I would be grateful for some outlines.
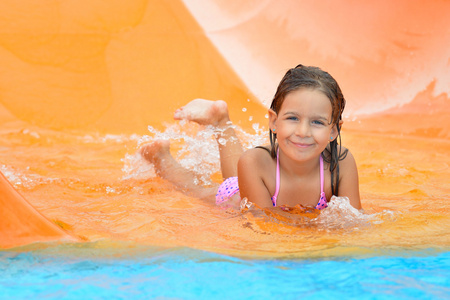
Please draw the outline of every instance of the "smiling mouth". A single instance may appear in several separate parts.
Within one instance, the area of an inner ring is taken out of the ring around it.
[[[299,148],[306,148],[312,146],[312,144],[308,143],[301,143],[291,142],[292,144]]]

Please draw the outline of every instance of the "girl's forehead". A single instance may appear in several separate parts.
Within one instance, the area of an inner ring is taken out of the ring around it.
[[[332,113],[332,106],[330,101],[328,97],[322,92],[318,90],[314,89],[300,89],[291,92],[286,95],[282,103],[280,108],[280,112],[287,110],[304,111],[308,111],[320,113]]]

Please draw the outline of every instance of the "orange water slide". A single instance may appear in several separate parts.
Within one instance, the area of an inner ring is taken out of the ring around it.
[[[187,6],[202,26],[210,39],[236,71],[250,89],[261,101],[268,104],[279,80],[287,69],[299,63],[321,67],[329,72],[337,79],[347,99],[346,115],[370,114],[409,103],[420,92],[434,82],[434,95],[450,92],[450,17],[450,3],[444,0],[428,1],[415,0],[381,1],[302,1],[292,0],[278,1],[274,0],[250,1],[230,0],[225,2],[218,0],[207,1],[185,0]]]
[[[450,59],[449,47],[450,39],[449,2],[444,0],[428,1],[338,1],[227,1],[163,0],[159,1],[43,0],[2,0],[0,4],[0,125],[4,128],[22,128],[30,124],[59,131],[146,134],[148,124],[157,127],[171,119],[174,110],[193,98],[225,99],[229,103],[232,119],[245,128],[256,122],[264,124],[265,107],[283,73],[296,64],[319,65],[335,76],[346,94],[349,112],[361,117],[361,123],[349,124],[359,130],[364,124],[373,131],[407,133],[443,138],[449,138],[448,104]],[[0,213],[0,248],[63,238],[68,235],[38,212],[1,176]],[[361,116],[371,112],[379,113],[372,116]],[[398,122],[399,116],[409,122]]]
[[[64,240],[76,241],[77,239],[71,236],[58,226],[43,216],[19,194],[0,172],[0,248],[7,248],[27,244],[38,241],[45,241]]]
[[[148,125],[158,126],[171,119],[173,110],[194,98],[228,99],[233,119],[242,120],[241,125],[250,125],[248,118],[243,117],[243,106],[257,115],[264,116],[266,110],[250,92],[208,39],[200,27],[181,2],[172,0],[151,2],[138,0],[125,2],[119,1],[27,1],[19,3],[12,0],[0,2],[0,113],[0,123],[5,127],[14,128],[30,124],[61,131],[71,130],[106,133],[146,133]],[[35,241],[47,241],[68,237],[67,233],[40,214],[1,175],[0,222],[0,248],[22,245]]]
[[[260,115],[262,107],[205,35],[203,31],[180,1],[147,1],[143,0],[106,2],[102,1],[56,1],[52,0],[19,2],[8,0],[0,3],[0,91],[0,111],[7,117],[58,130],[72,129],[114,133],[147,133],[147,125],[161,126],[163,122],[171,119],[173,111],[188,100],[195,98],[228,99],[237,120],[241,118],[242,103]]]

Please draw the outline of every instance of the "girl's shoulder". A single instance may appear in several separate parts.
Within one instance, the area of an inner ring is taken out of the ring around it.
[[[342,146],[338,160],[339,176],[339,180],[348,179],[346,180],[350,179],[351,181],[358,180],[358,174],[356,161],[352,153],[349,149]]]
[[[349,149],[343,146],[339,147],[338,146],[337,158],[337,162],[339,166],[339,171],[340,177],[345,176],[348,172],[353,173],[356,171],[356,163],[355,159],[353,155]],[[326,149],[329,151],[324,151],[323,156],[324,154],[324,160],[327,165],[327,169],[329,166],[331,159],[331,154],[329,150],[330,149]]]
[[[244,152],[244,155],[257,156],[264,156],[270,158],[271,158],[270,153],[270,145],[265,145],[267,146],[258,146],[249,149]]]
[[[238,176],[239,188],[241,197],[247,197],[252,202],[261,207],[272,207],[272,202],[271,198],[276,189],[276,157],[274,160],[270,154],[269,148],[258,148],[247,149],[241,156],[238,163]]]
[[[242,154],[239,161],[243,164],[248,165],[254,167],[265,167],[271,164],[269,163],[275,160],[270,156],[270,148],[267,146],[260,146],[253,148],[249,149]]]
[[[343,196],[348,197],[352,206],[358,209],[362,208],[361,207],[360,197],[359,190],[359,179],[356,161],[352,153],[346,148],[346,155],[342,157],[339,163],[339,195],[336,196]]]
[[[348,159],[350,162],[353,158],[354,159],[349,149],[343,146],[339,146],[339,144],[337,148],[337,153],[334,153],[335,159],[337,158],[339,162],[344,161]],[[328,147],[322,152],[322,155],[324,159],[324,161],[329,162],[331,161],[331,151],[330,146],[326,146]]]
[[[342,147],[341,150],[341,155],[339,158],[339,164],[342,169],[347,169],[345,168],[351,167],[352,170],[354,166],[355,168],[356,166],[356,162],[354,157],[350,150],[348,148]]]

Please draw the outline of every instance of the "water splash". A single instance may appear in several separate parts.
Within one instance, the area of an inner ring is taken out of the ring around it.
[[[370,214],[355,208],[351,205],[347,197],[339,197],[333,196],[328,204],[328,208],[322,210],[319,216],[311,221],[312,224],[317,225],[319,229],[324,230],[347,229],[357,230],[361,228],[368,227],[374,224],[380,224],[386,221],[391,221],[395,220],[395,212],[387,210],[377,213]]]
[[[121,180],[136,179],[143,179],[152,178],[156,176],[153,166],[145,161],[142,156],[138,152],[133,154],[126,154],[124,158],[121,160],[124,164],[122,171],[124,174]]]
[[[103,135],[99,134],[86,134],[88,135],[80,136],[78,139],[82,142],[88,144],[104,144],[110,142],[121,144],[131,141],[136,141],[140,139],[140,136],[136,134],[127,135],[123,134],[118,135],[112,134],[107,134]]]
[[[57,182],[61,179],[55,178],[43,177],[39,175],[20,171],[10,166],[5,165],[1,165],[0,168],[1,173],[3,173],[10,183],[16,188],[23,188],[29,190],[31,190],[41,185],[52,184]],[[27,170],[28,172],[28,167]]]
[[[192,171],[197,175],[197,183],[201,185],[208,185],[212,183],[211,177],[216,173],[220,172],[220,161],[218,143],[224,145],[230,141],[222,138],[216,139],[220,133],[232,127],[235,131],[244,148],[248,149],[260,145],[266,144],[268,140],[266,130],[255,122],[252,127],[255,133],[248,133],[238,126],[230,124],[228,128],[220,129],[210,126],[201,126],[195,123],[182,120],[172,124],[166,124],[164,130],[161,131],[151,126],[147,127],[151,135],[144,135],[138,139],[138,148],[145,144],[158,140],[170,140],[171,144],[171,152],[174,157],[183,167]],[[138,152],[134,154],[127,154],[123,160],[124,164],[122,170],[125,174],[123,179],[128,179],[133,178],[137,179],[154,177],[155,173],[153,166],[144,160]]]
[[[397,213],[387,210],[376,213],[370,213],[354,208],[350,203],[347,197],[337,197],[333,196],[328,204],[327,208],[322,210],[318,210],[311,207],[304,207],[300,205],[293,207],[287,207],[283,206],[271,208],[260,208],[250,202],[245,197],[241,202],[240,211],[247,221],[257,226],[261,225],[260,221],[263,221],[262,232],[278,232],[283,229],[283,233],[292,234],[307,228],[314,228],[314,230],[330,232],[353,232],[386,222],[392,222],[396,220]],[[285,225],[279,228],[278,224]]]

